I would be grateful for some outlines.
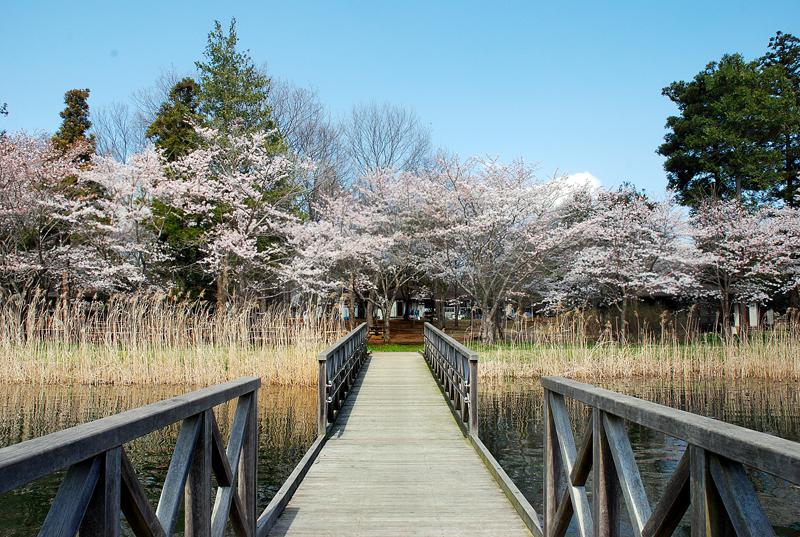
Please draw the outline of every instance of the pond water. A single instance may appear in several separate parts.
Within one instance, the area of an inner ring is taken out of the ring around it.
[[[0,387],[0,447],[11,444],[189,391],[190,387],[72,387],[19,385]],[[636,381],[603,386],[667,405],[712,417],[800,442],[800,385],[788,383],[719,383],[675,384]],[[481,438],[536,509],[542,510],[542,392],[537,383],[517,383],[483,389],[481,395]],[[315,394],[313,390],[268,387],[261,388],[259,398],[259,462],[258,511],[264,508],[313,440],[315,432]],[[0,496],[0,536],[35,536],[63,475],[59,473]],[[686,446],[683,442],[634,426],[630,430],[631,441],[651,503],[655,503]],[[152,502],[157,501],[177,434],[177,425],[132,442],[125,447]],[[753,483],[779,535],[800,537],[800,489],[763,473],[752,473]],[[215,410],[225,438],[233,415],[233,406],[229,404]],[[585,410],[576,405],[570,405],[573,422],[578,424],[578,439],[585,417]]]

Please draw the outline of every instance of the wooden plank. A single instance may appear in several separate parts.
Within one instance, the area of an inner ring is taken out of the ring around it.
[[[584,428],[585,432],[577,449],[576,459],[570,475],[570,482],[575,486],[584,486],[592,469],[593,453],[593,436],[592,415],[590,415],[587,424]]]
[[[226,456],[230,468],[239,468],[239,460],[242,454],[242,449],[245,439],[245,434],[248,424],[248,418],[252,401],[252,393],[239,398],[226,451]],[[233,498],[237,493],[237,481],[241,478],[237,470],[230,486],[218,487],[212,514],[212,525],[211,532],[213,537],[223,537],[228,519]],[[246,507],[242,506],[243,511],[241,514],[247,523]]]
[[[593,488],[593,518],[595,533],[595,537],[619,537],[619,510],[618,506],[619,486],[614,466],[613,457],[603,423],[603,413],[599,409],[593,408],[591,418],[591,425],[587,428],[592,432]],[[590,436],[587,430],[586,436]]]
[[[573,506],[569,490],[565,487],[560,500],[557,511],[550,525],[548,537],[563,537],[567,532],[574,513]]]
[[[557,435],[551,409],[550,392],[545,389],[543,402],[544,414],[543,440],[544,452],[543,484],[544,512],[544,532],[546,537],[552,537],[554,532],[552,527],[556,520],[559,507],[558,498],[559,500],[558,490],[559,476],[562,472]]]
[[[164,531],[138,479],[135,471],[123,448],[121,454],[121,505],[122,511],[135,535],[139,537],[165,537]]]
[[[603,413],[603,426],[617,473],[617,481],[621,490],[633,529],[636,536],[641,537],[642,531],[651,514],[651,510],[630,443],[629,438],[622,419]]]
[[[690,457],[691,537],[735,537],[735,532],[730,522],[724,507],[713,483],[713,479],[710,474],[707,453],[701,447],[689,445]]]
[[[256,493],[258,437],[257,406],[257,392],[242,397],[247,400],[248,412],[242,442],[242,449],[238,467],[238,495],[241,505],[241,514],[247,528],[247,535],[256,535]]]
[[[564,472],[568,478],[571,474],[575,466],[576,450],[574,439],[563,395],[551,392],[549,398],[550,410],[555,428]],[[591,537],[594,532],[590,505],[586,493],[584,486],[573,486],[571,482],[567,482],[567,490],[569,491],[575,518],[581,537]]]
[[[230,486],[233,481],[232,471],[228,463],[224,445],[215,415],[212,410],[211,414],[212,438],[212,465],[214,473],[220,486]]]
[[[186,537],[210,537],[211,529],[211,486],[213,433],[212,428],[212,410],[206,410],[199,417],[199,432],[196,442],[189,471],[184,490],[185,502],[184,516]]]
[[[527,535],[531,533],[470,442],[461,432],[426,363],[418,353],[374,353],[336,422],[331,427],[327,441],[269,534],[294,536],[357,535],[361,536],[436,535],[445,537],[463,535],[486,537]]]
[[[690,467],[690,449],[686,449],[663,492],[661,499],[653,510],[652,514],[642,532],[643,537],[669,537],[673,534],[690,505],[690,487],[689,483]]]
[[[111,449],[125,444],[148,433],[184,419],[246,393],[252,392],[261,384],[258,377],[245,377],[239,379],[161,401],[20,443],[0,449],[0,494],[8,491]]]
[[[203,422],[198,414],[183,421],[176,443],[157,507],[156,514],[166,534],[171,535],[173,530],[184,493],[184,489],[192,462],[194,450]]]
[[[117,447],[97,456],[101,461],[101,469],[95,489],[79,530],[81,537],[119,537],[120,531],[121,487],[120,483],[121,477],[121,457],[122,447]]]
[[[795,484],[800,484],[800,443],[794,442],[774,436],[636,398],[560,377],[544,377],[541,381],[543,387],[625,419],[629,421],[683,440],[713,453],[722,453],[725,457],[759,469]]]
[[[101,457],[95,457],[71,466],[58,490],[38,535],[42,537],[74,536],[78,531],[85,514],[101,472],[102,462]]]
[[[714,455],[709,455],[709,471],[716,485],[717,491],[738,537],[774,537],[775,533],[758,500],[756,494],[743,466],[739,463],[728,460]]]

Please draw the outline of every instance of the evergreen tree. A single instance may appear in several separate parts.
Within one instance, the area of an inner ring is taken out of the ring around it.
[[[661,92],[678,106],[679,115],[668,117],[666,126],[669,130],[657,152],[666,158],[664,166],[668,175],[669,187],[675,190],[682,204],[696,205],[706,198],[726,199],[739,198],[758,202],[779,178],[781,154],[774,146],[778,117],[784,104],[782,99],[775,99],[773,79],[764,73],[757,62],[747,62],[738,54],[724,56],[719,62],[712,62],[689,82],[674,82]]]
[[[87,135],[92,123],[89,118],[89,107],[88,100],[90,93],[90,89],[72,89],[65,93],[64,101],[66,106],[60,115],[63,121],[59,129],[53,137],[53,144],[58,150],[65,152],[77,143],[86,142],[86,150],[82,152],[78,158],[82,162],[88,162],[94,153],[95,143],[94,135]]]
[[[237,51],[238,37],[236,31],[236,22],[233,18],[226,35],[219,20],[214,22],[214,29],[208,34],[208,41],[204,55],[206,60],[195,62],[199,73],[200,95],[200,111],[209,126],[228,134],[240,129],[250,133],[275,131],[268,141],[269,149],[274,153],[284,152],[285,147],[281,137],[277,132],[267,100],[270,89],[270,79],[256,68],[248,53]]]
[[[186,77],[175,84],[170,92],[169,99],[161,105],[158,115],[146,131],[146,135],[157,147],[163,151],[167,160],[172,161],[198,147],[200,141],[194,126],[202,123],[202,119],[199,113],[199,87],[193,78]]]
[[[768,51],[761,60],[764,70],[773,81],[774,93],[783,104],[776,118],[778,125],[778,132],[775,142],[782,155],[781,180],[777,182],[772,193],[773,197],[778,199],[793,207],[800,205],[798,198],[798,174],[800,174],[800,39],[790,34],[779,32],[769,40]]]

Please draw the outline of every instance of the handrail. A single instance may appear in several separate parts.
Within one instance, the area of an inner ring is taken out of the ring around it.
[[[65,468],[67,472],[41,528],[40,535],[75,535],[79,530],[81,536],[118,536],[120,531],[120,510],[124,513],[134,534],[138,536],[171,535],[182,503],[184,504],[186,535],[223,535],[229,517],[239,535],[256,535],[257,397],[260,378],[247,377],[161,401],[0,449],[0,494]],[[176,422],[182,423],[157,507],[152,508],[125,452],[124,444]],[[232,399],[239,399],[226,449],[223,445],[213,408]],[[212,510],[211,480],[212,471],[219,485]]]
[[[329,424],[334,420],[351,389],[359,371],[368,356],[367,350],[368,328],[366,323],[362,323],[357,327],[318,355],[318,406],[317,410],[318,434],[325,435]]]
[[[467,425],[470,434],[478,435],[478,354],[463,345],[431,324],[426,322],[424,326],[424,356],[435,376],[440,383],[453,408],[463,423]]]
[[[622,495],[635,536],[671,535],[687,510],[691,509],[690,519],[693,531],[710,529],[712,535],[776,535],[759,503],[745,469],[745,465],[769,473],[794,484],[800,484],[800,444],[770,435],[560,377],[544,377],[541,381],[544,391],[545,420],[544,463],[545,534],[549,537],[564,535],[574,515],[581,536],[611,535],[619,525],[618,497]],[[657,504],[652,507],[647,498],[624,424],[625,420],[687,442],[687,448]],[[565,397],[588,405],[593,413],[582,440],[576,445],[566,408]],[[586,483],[592,471],[592,506],[587,500]]]

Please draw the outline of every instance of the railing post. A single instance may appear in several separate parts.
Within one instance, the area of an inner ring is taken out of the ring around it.
[[[594,537],[617,537],[619,533],[618,492],[617,479],[613,459],[603,423],[602,411],[597,408],[592,408],[592,455],[593,477],[592,483],[594,530]]]
[[[708,453],[703,448],[689,444],[690,456],[691,537],[730,537],[736,535],[709,472],[708,461]]]
[[[80,536],[85,537],[118,537],[120,533],[121,468],[121,459],[122,447],[115,447],[97,456],[101,459],[100,475],[87,510],[80,527]]]
[[[545,389],[543,401],[544,425],[544,478],[543,482],[544,514],[544,537],[550,537],[552,525],[555,523],[558,505],[558,482],[560,470],[560,459],[554,422],[550,407],[550,391]]]
[[[184,514],[185,524],[185,537],[209,537],[211,533],[211,445],[212,438],[211,410],[206,410],[200,416],[201,421],[200,430],[193,454],[193,458],[184,490],[185,502]]]
[[[257,414],[258,400],[258,390],[257,388],[249,395],[250,400],[242,447],[242,452],[239,460],[238,471],[239,476],[237,486],[239,495],[245,512],[243,517],[251,535],[255,535],[256,529],[256,492],[257,470],[258,434],[258,418]]]
[[[327,400],[327,354],[321,353],[318,357],[318,386],[317,384],[318,398],[317,412],[318,420],[318,435],[325,435],[327,428],[328,417]]]
[[[472,434],[477,436],[479,432],[478,389],[478,357],[477,353],[472,353],[469,357],[469,406],[468,410],[469,416],[469,429]]]

